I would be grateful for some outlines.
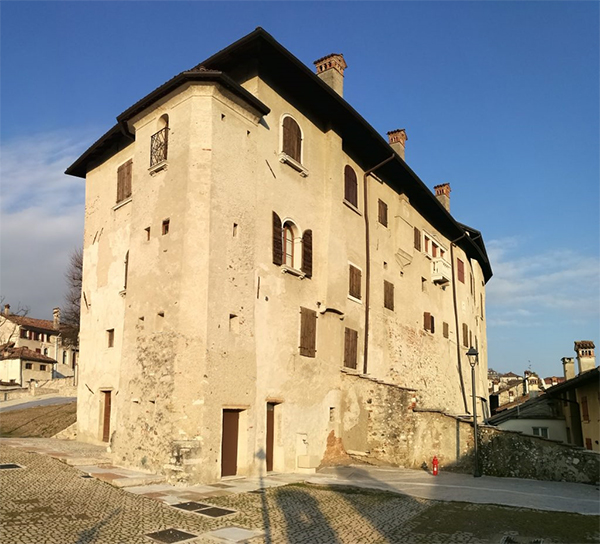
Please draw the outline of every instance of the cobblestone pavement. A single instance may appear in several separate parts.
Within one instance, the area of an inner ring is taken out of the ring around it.
[[[151,490],[139,488],[137,493],[132,493],[93,478],[82,478],[85,473],[54,458],[13,448],[1,448],[0,463],[15,463],[26,468],[0,469],[0,541],[4,544],[149,544],[153,541],[145,535],[172,527],[199,537],[185,542],[206,543],[243,542],[240,532],[214,533],[218,529],[235,527],[256,530],[249,544],[301,544],[358,543],[372,544],[395,543],[434,544],[439,543],[498,544],[507,536],[512,535],[510,542],[532,542],[533,533],[520,529],[526,540],[521,540],[510,521],[525,516],[521,525],[534,531],[549,524],[550,517],[568,528],[567,540],[544,539],[544,544],[552,542],[598,542],[598,517],[552,513],[421,499],[377,491],[360,490],[353,488],[331,488],[300,484],[266,489],[262,492],[228,493],[224,490],[204,494],[180,488],[177,494],[183,499],[233,509],[235,513],[215,519],[193,512],[182,511],[166,503],[164,493],[159,491],[150,498]],[[214,537],[224,535],[230,538],[218,540]],[[487,520],[486,516],[495,521],[497,526]],[[534,516],[549,516],[542,520]]]

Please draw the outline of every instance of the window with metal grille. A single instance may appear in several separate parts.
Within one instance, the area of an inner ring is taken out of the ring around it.
[[[344,171],[344,198],[346,202],[347,202],[358,209],[358,188],[357,177],[355,172],[351,166],[346,165]]]
[[[316,354],[316,330],[317,314],[315,311],[302,307],[301,306],[300,345],[300,355],[314,358]]]
[[[421,234],[420,230],[416,227],[414,227],[414,248],[419,251],[421,251]]]
[[[282,151],[295,161],[301,164],[302,142],[302,137],[300,128],[297,122],[293,118],[286,116],[283,120],[283,140]]]
[[[357,368],[357,360],[358,338],[358,331],[346,327],[345,330],[344,357],[344,367],[355,369]]]
[[[349,295],[354,298],[360,300],[361,298],[361,281],[362,273],[360,269],[352,265],[349,265]]]
[[[118,168],[117,173],[117,197],[116,202],[119,203],[131,197],[132,193],[132,160],[129,160]]]
[[[385,226],[386,228],[388,225],[388,208],[387,204],[383,201],[379,199],[378,202],[378,217],[379,223]]]
[[[457,270],[458,280],[463,283],[465,283],[464,263],[461,259],[457,259]]]
[[[384,280],[384,308],[394,311],[394,284],[388,281]]]
[[[588,422],[590,421],[589,413],[587,396],[583,396],[580,403],[581,407],[582,420]]]
[[[168,134],[169,128],[166,126],[151,136],[150,168],[162,162],[167,160],[168,144]]]

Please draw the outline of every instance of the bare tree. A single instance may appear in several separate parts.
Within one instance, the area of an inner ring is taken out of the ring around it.
[[[13,342],[16,338],[19,327],[18,322],[15,320],[9,319],[9,316],[18,317],[25,317],[29,312],[29,307],[23,307],[19,304],[16,311],[11,311],[10,306],[11,305],[5,304],[6,299],[4,296],[0,296],[0,343],[8,343]]]
[[[82,289],[82,280],[83,252],[82,248],[78,248],[72,251],[68,268],[65,274],[67,285],[67,290],[65,294],[65,301],[61,313],[61,323],[73,329],[79,330],[80,316],[80,305]]]

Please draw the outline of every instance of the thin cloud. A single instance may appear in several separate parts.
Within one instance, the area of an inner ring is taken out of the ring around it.
[[[31,307],[31,316],[43,318],[51,315],[51,309],[62,304],[66,286],[64,276],[71,250],[82,245],[84,211],[85,181],[78,178],[64,175],[64,171],[85,148],[84,142],[92,141],[87,133],[54,132],[13,140],[1,146],[1,232],[0,236],[2,257],[1,264],[2,281],[1,292],[8,304]]]

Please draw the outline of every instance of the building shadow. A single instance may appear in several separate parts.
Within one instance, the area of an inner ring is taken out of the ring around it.
[[[88,544],[96,541],[98,534],[102,528],[106,525],[117,515],[121,512],[121,508],[117,508],[111,512],[107,518],[101,521],[90,528],[83,531],[78,535],[78,538],[75,544]]]

